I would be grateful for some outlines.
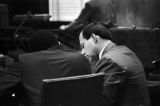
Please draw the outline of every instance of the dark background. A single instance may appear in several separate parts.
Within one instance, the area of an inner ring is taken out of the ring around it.
[[[159,15],[160,7],[160,0],[110,0],[115,2],[115,6],[117,14],[117,24],[121,26],[129,26],[133,25],[138,26],[149,26],[154,27],[159,26],[160,22],[160,13]]]
[[[148,26],[155,27],[160,26],[160,13],[159,15],[160,7],[160,0],[107,0],[112,2],[117,16],[117,24],[120,26],[130,26],[134,25],[139,26]],[[9,19],[11,23],[14,15],[19,14],[27,14],[28,10],[29,11],[33,14],[49,13],[48,12],[48,0],[0,0],[0,3],[3,3],[8,5],[9,11]]]
[[[48,13],[48,0],[0,0],[1,5],[2,4],[6,4],[8,5],[9,13],[9,18],[10,22],[12,22],[13,16],[17,14],[27,14],[28,10],[29,11],[33,14],[35,14]]]

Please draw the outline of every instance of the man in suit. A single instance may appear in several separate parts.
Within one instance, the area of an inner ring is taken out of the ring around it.
[[[21,67],[19,68],[20,76],[17,71],[17,73],[10,73],[11,77],[13,78],[15,82],[14,81],[15,84],[12,84],[13,80],[9,82],[9,77],[7,80],[7,76],[3,78],[3,85],[0,85],[0,95],[3,95],[3,92],[11,89],[12,85],[14,85],[19,82],[22,84],[19,84],[18,88],[23,88],[24,92],[23,90],[20,94],[18,89],[18,96],[24,97],[19,99],[23,99],[25,106],[39,106],[40,104],[40,98],[42,87],[42,79],[57,78],[71,76],[73,76],[87,74],[91,73],[89,63],[87,59],[82,55],[76,51],[73,50],[59,43],[55,37],[53,33],[46,30],[38,30],[33,33],[29,39],[29,47],[30,53],[26,53],[19,55],[19,60]],[[11,85],[5,87],[6,84]],[[3,89],[1,89],[1,86],[3,86]],[[4,82],[6,81],[7,83]]]
[[[106,106],[150,106],[150,102],[149,95],[146,83],[146,79],[144,70],[142,64],[138,58],[135,53],[125,46],[119,46],[112,42],[112,37],[111,33],[104,25],[97,23],[92,23],[90,24],[84,28],[80,34],[79,38],[81,46],[86,55],[91,56],[98,56],[99,59],[96,64],[94,68],[93,73],[104,72],[106,73],[104,84],[104,86],[103,95]]]

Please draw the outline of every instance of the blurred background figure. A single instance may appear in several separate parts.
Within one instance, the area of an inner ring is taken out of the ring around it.
[[[85,3],[85,7],[81,10],[80,15],[76,18],[78,19],[76,19],[68,25],[64,25],[60,26],[60,29],[64,31],[64,32],[70,36],[75,37],[73,38],[78,38],[78,36],[82,28],[83,28],[87,25],[93,22],[96,22],[105,23],[105,24],[113,26],[113,25],[116,21],[114,6],[114,0],[89,0],[89,1]],[[78,39],[74,42],[77,42],[78,44]]]
[[[89,1],[85,3],[85,7],[82,9],[80,15],[76,18],[78,19],[76,19],[68,25],[64,25],[60,26],[60,29],[70,32],[74,35],[72,36],[79,36],[77,35],[81,30],[81,29],[90,23],[95,22],[97,22],[109,24],[114,24],[116,20],[114,6],[114,0],[89,0]]]

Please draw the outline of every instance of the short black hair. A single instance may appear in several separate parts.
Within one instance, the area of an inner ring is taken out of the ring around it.
[[[53,46],[55,46],[59,44],[57,38],[56,39],[55,34],[48,30],[37,30],[33,32],[29,38],[28,45],[29,43],[29,51],[32,52],[43,50],[47,49]]]
[[[104,39],[112,40],[112,35],[109,29],[104,26],[103,24],[99,23],[92,23],[88,25],[82,30],[83,37],[88,40],[91,36],[93,33],[99,36]]]

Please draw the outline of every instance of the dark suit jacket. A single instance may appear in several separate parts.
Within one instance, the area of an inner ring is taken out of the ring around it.
[[[116,17],[115,18],[114,2],[113,4],[112,0],[91,0],[87,2],[81,12],[77,19],[70,24],[69,23],[69,27],[65,30],[76,31],[80,31],[83,27],[92,22],[100,22],[107,23],[112,22],[110,23],[115,23]]]
[[[14,61],[15,60],[10,57],[6,56],[5,57],[5,68],[0,70],[0,106],[17,106],[18,104],[18,102],[16,98],[14,97],[16,96],[12,96],[12,95],[17,89],[18,88],[21,76],[21,71],[19,65],[20,67],[19,63]]]
[[[104,90],[103,94],[104,96],[104,100],[106,104],[106,106],[150,106],[150,102],[148,90],[146,85],[146,81],[145,74],[142,64],[135,54],[125,46],[118,46],[113,43],[111,43],[104,51],[102,55],[102,59],[98,61],[98,62],[94,71],[95,73],[100,72],[104,72],[106,73],[104,85]]]
[[[73,76],[78,75],[87,74],[91,73],[89,64],[87,59],[82,55],[81,54],[69,49],[65,47],[60,45],[60,46],[50,48],[50,49],[43,51],[31,53],[27,53],[22,55],[20,55],[20,60],[22,63],[23,69],[22,78],[22,82],[27,93],[28,97],[28,105],[26,106],[38,106],[38,105],[40,101],[40,93],[42,86],[42,79],[56,78],[69,76]]]
[[[46,50],[37,52],[21,54],[19,57],[19,59],[21,63],[20,66],[21,64],[20,70],[22,67],[22,70],[17,72],[17,70],[8,73],[8,75],[4,76],[3,79],[2,84],[0,80],[0,97],[4,97],[4,92],[8,92],[13,93],[13,89],[12,89],[14,85],[17,85],[17,83],[20,83],[18,89],[23,88],[23,89],[21,93],[19,93],[19,89],[16,93],[20,94],[17,96],[21,96],[23,97],[19,99],[23,99],[25,106],[39,106],[40,102],[40,94],[42,86],[42,80],[47,78],[55,78],[78,75],[87,74],[91,73],[90,68],[88,61],[84,56],[77,52],[67,48],[63,46],[56,46],[58,47],[53,47]]]

